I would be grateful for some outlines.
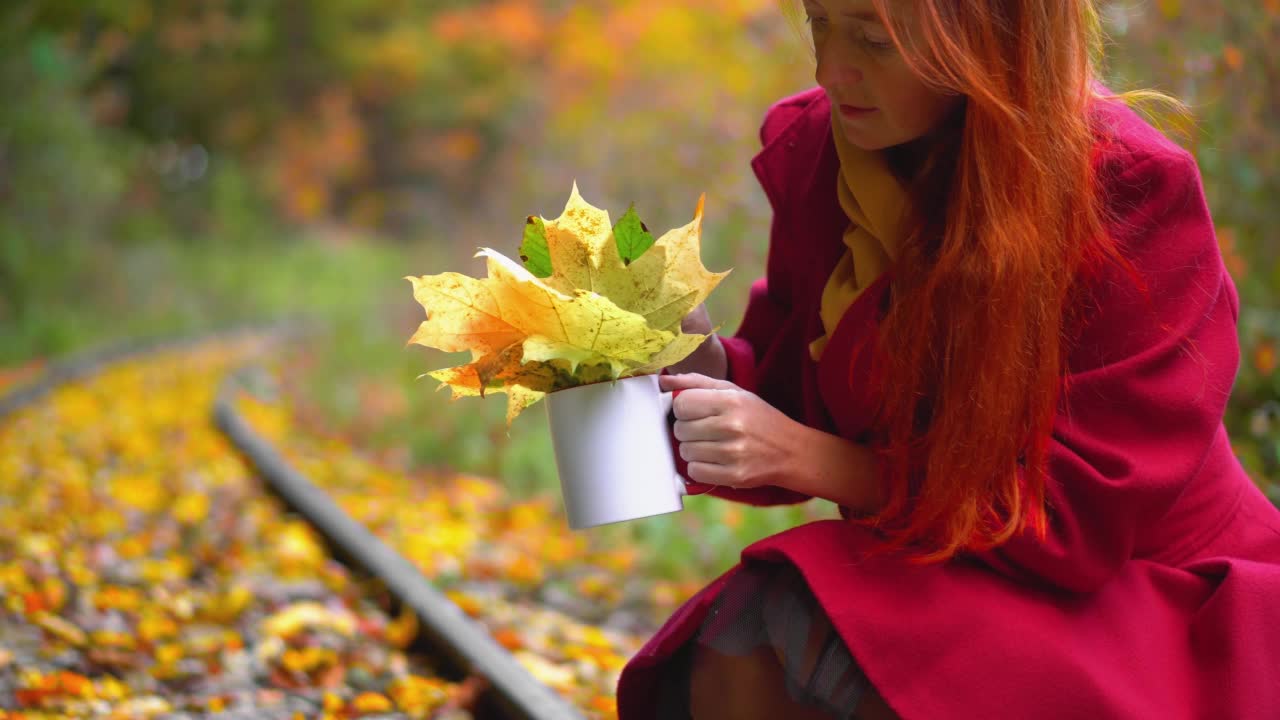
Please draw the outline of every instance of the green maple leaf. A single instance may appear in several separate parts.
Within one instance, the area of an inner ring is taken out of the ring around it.
[[[635,211],[634,202],[624,215],[613,228],[614,238],[621,258],[624,265],[628,265],[655,244],[654,238]]]
[[[542,218],[531,214],[527,219],[523,236],[523,241],[519,249],[520,257],[525,267],[536,277],[542,278],[549,277],[552,273],[552,266],[547,241],[545,224]]]

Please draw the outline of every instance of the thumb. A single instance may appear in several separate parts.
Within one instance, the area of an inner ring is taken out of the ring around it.
[[[659,385],[661,390],[665,391],[689,389],[719,389],[723,390],[738,389],[735,384],[726,380],[721,380],[697,373],[685,373],[681,374],[662,375],[659,378]]]

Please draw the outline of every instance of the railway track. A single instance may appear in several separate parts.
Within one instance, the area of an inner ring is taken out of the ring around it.
[[[452,556],[406,552],[402,536],[372,529],[331,482],[315,483],[253,422],[263,416],[245,403],[235,371],[261,354],[270,337],[260,331],[107,352],[50,367],[37,380],[0,396],[0,558],[0,718],[88,717],[403,717],[447,719],[612,717],[612,678],[639,640],[544,609],[528,608],[480,588],[503,584],[491,571],[484,583],[439,583],[435,570]],[[418,527],[416,538],[436,544],[464,526],[441,520],[438,533]],[[474,496],[482,481],[460,477],[461,491]],[[465,564],[474,543],[456,548],[454,565]],[[477,508],[521,518],[524,508]],[[434,515],[410,513],[429,525]]]

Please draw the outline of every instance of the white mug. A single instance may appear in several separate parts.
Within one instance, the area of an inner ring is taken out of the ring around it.
[[[659,391],[658,376],[651,374],[579,386],[550,393],[545,399],[565,508],[570,527],[574,530],[683,510],[683,497],[711,489],[697,482],[694,489],[688,488],[676,468],[668,416],[675,393]]]

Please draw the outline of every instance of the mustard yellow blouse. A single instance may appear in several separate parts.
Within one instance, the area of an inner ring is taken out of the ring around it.
[[[825,334],[812,342],[809,349],[812,360],[819,360],[828,341],[844,313],[858,295],[882,273],[896,256],[900,240],[900,224],[906,201],[905,190],[889,170],[882,153],[857,148],[844,137],[838,107],[832,107],[833,135],[841,166],[837,179],[837,190],[840,204],[851,222],[842,236],[847,249],[828,279],[822,295],[820,313]]]

